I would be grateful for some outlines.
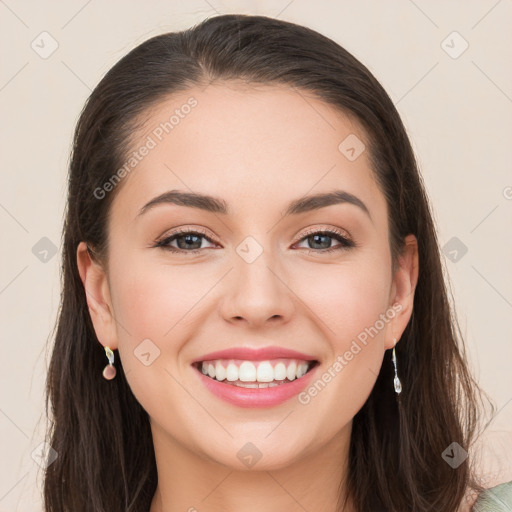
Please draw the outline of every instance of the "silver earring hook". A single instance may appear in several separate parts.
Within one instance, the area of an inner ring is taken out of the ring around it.
[[[397,373],[397,364],[395,348],[397,341],[394,337],[395,345],[392,351],[392,360],[394,368],[394,388],[397,395],[401,393],[402,389],[402,385]]]

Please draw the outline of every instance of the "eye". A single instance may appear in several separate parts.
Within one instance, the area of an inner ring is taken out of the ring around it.
[[[202,243],[203,239],[214,244],[216,243],[203,232],[199,230],[183,230],[171,234],[155,244],[155,247],[159,247],[174,253],[182,253],[196,254],[201,252],[206,247],[202,247]],[[323,230],[319,231],[312,230],[300,239],[298,243],[305,241],[310,242],[310,248],[306,248],[309,253],[328,253],[339,250],[346,250],[356,246],[356,244],[341,233],[335,230]],[[329,240],[334,238],[340,244],[333,246]],[[176,241],[177,246],[170,245]]]
[[[198,253],[203,249],[202,244],[202,238],[210,242],[214,243],[204,232],[190,230],[188,231],[181,231],[174,233],[160,241],[156,243],[155,247],[160,247],[171,252],[182,253],[188,252],[193,254]],[[177,242],[177,247],[171,245],[172,242]]]
[[[328,230],[314,231],[314,230],[307,233],[303,236],[299,242],[305,241],[308,242],[308,253],[328,253],[339,250],[346,250],[355,247],[355,243],[342,234],[342,233],[335,230]],[[333,247],[332,243],[329,239],[335,238],[340,243]],[[311,250],[313,249],[319,249],[317,250]]]

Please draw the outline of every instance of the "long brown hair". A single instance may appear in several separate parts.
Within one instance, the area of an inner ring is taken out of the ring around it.
[[[332,40],[306,27],[262,16],[224,15],[207,19],[189,30],[155,36],[132,50],[108,72],[93,91],[81,113],[75,133],[70,165],[68,199],[63,233],[62,296],[47,383],[46,413],[52,421],[47,439],[59,456],[46,470],[44,486],[45,512],[148,512],[157,484],[157,473],[148,415],[132,394],[118,357],[116,379],[107,383],[100,373],[107,360],[94,332],[75,256],[80,241],[85,241],[100,261],[106,261],[108,248],[107,217],[118,187],[101,199],[93,192],[104,185],[125,162],[133,134],[147,110],[173,93],[216,80],[240,79],[252,83],[281,84],[309,93],[357,119],[367,133],[373,174],[388,203],[389,243],[394,267],[407,234],[413,233],[418,240],[420,274],[415,293],[413,314],[396,349],[403,391],[398,402],[394,393],[390,351],[386,351],[380,374],[368,400],[354,418],[349,455],[348,490],[358,511],[455,511],[468,488],[480,489],[472,474],[468,458],[454,470],[442,457],[443,451],[454,441],[469,452],[478,423],[481,392],[469,372],[462,337],[448,298],[437,237],[428,199],[408,137],[396,108],[378,81],[361,62]]]

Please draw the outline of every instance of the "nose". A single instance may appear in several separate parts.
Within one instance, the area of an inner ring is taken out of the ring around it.
[[[287,281],[286,271],[276,258],[272,257],[270,251],[264,250],[254,261],[250,262],[237,254],[234,255],[234,266],[225,280],[225,290],[222,296],[220,310],[222,315],[225,320],[232,323],[243,322],[254,328],[261,327],[270,322],[274,325],[278,322],[283,324],[289,322],[292,317],[297,299]]]

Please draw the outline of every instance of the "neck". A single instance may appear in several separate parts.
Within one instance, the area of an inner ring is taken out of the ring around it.
[[[253,469],[242,470],[224,465],[189,450],[181,443],[171,437],[156,425],[152,424],[153,437],[158,475],[158,485],[149,512],[233,512],[241,510],[245,512],[283,512],[300,512],[318,510],[326,512],[354,512],[350,500],[344,508],[345,488],[351,427],[351,422],[331,440],[285,467],[265,469],[263,458]]]

